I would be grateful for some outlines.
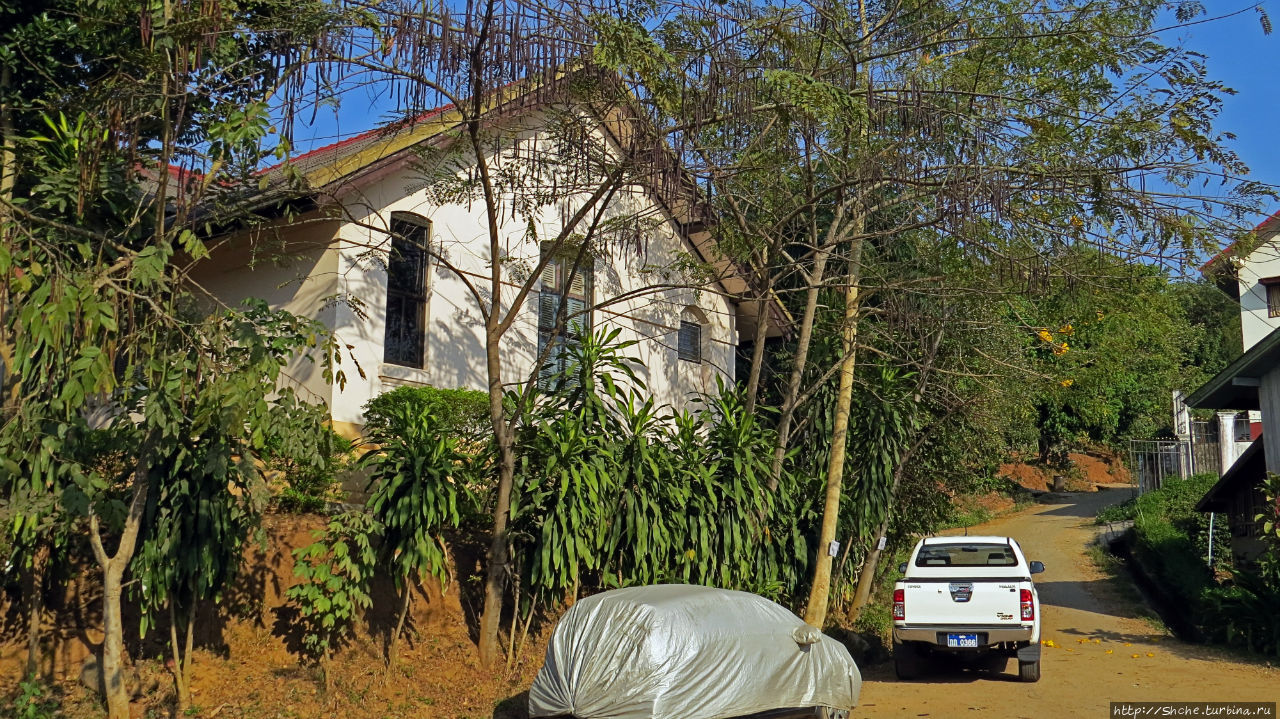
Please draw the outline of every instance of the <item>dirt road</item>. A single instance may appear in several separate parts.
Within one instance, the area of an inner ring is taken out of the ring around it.
[[[1085,552],[1098,530],[1091,522],[1100,506],[1128,498],[1130,489],[1064,495],[1061,503],[1041,505],[969,530],[971,534],[1010,535],[1018,540],[1030,559],[1044,560],[1047,570],[1036,578],[1042,605],[1043,636],[1058,646],[1043,648],[1042,679],[1035,684],[1017,682],[1015,662],[1004,672],[945,670],[908,683],[895,680],[891,662],[868,668],[856,717],[1106,717],[1111,701],[1280,701],[1280,670],[1260,664],[1249,664],[1218,650],[1183,643],[1159,631],[1103,589],[1102,579]]]

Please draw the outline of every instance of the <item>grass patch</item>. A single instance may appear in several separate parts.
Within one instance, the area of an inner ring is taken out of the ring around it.
[[[1167,633],[1168,629],[1158,614],[1150,606],[1131,578],[1123,560],[1109,552],[1103,545],[1094,543],[1088,547],[1087,555],[1096,567],[1104,576],[1100,587],[1103,598],[1122,608],[1130,615],[1143,621],[1157,631]]]
[[[1107,506],[1100,510],[1095,520],[1095,524],[1099,525],[1112,523],[1116,523],[1135,519],[1137,512],[1137,498],[1133,497],[1120,503]]]

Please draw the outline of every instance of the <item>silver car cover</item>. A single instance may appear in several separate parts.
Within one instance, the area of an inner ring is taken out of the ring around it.
[[[861,691],[861,674],[845,647],[804,622],[782,606],[750,593],[687,585],[658,585],[613,590],[580,600],[565,613],[554,630],[541,668],[529,692],[530,717],[571,716],[586,719],[720,719],[782,708],[824,706],[852,710]]]

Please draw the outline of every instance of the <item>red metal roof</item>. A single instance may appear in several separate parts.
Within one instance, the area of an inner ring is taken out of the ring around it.
[[[1252,231],[1256,234],[1268,230],[1274,229],[1280,231],[1280,214],[1280,209],[1258,224]],[[1239,241],[1232,243],[1223,249],[1200,267],[1200,271],[1203,273],[1222,258],[1230,256],[1238,245]]]

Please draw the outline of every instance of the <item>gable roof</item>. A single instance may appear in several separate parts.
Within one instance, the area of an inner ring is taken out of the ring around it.
[[[440,138],[463,122],[464,115],[454,104],[447,104],[310,151],[294,158],[289,162],[311,192],[322,192],[343,182],[356,181],[398,161],[415,148]],[[688,178],[679,178],[674,182],[656,182],[649,188],[653,198],[673,222],[686,243],[703,262],[715,268],[720,278],[717,282],[729,297],[737,302],[754,291],[754,272],[717,251],[702,195]],[[497,90],[493,97],[482,104],[482,115],[534,107],[540,102],[536,91],[544,85],[530,81],[517,81]],[[767,304],[772,337],[788,332],[794,320],[775,293]],[[268,178],[268,188],[262,199],[277,195],[288,183],[283,162],[260,171]],[[749,326],[758,321],[756,302],[742,302],[740,310]],[[617,142],[619,133],[610,129],[610,121],[602,118],[601,128]],[[675,167],[676,174],[684,173],[682,169]],[[567,73],[555,78],[561,82]]]
[[[1196,504],[1195,509],[1201,512],[1230,512],[1235,496],[1242,491],[1251,490],[1266,476],[1265,453],[1262,437],[1253,441],[1233,464]]]
[[[454,125],[456,121],[449,123],[443,116],[455,108],[451,103],[427,111],[411,118],[403,119],[309,151],[292,158],[288,161],[312,187],[322,187],[332,181],[345,176],[344,169],[354,169],[376,160],[379,153],[390,155],[415,144],[435,136]],[[280,176],[284,162],[262,169],[261,175]]]

